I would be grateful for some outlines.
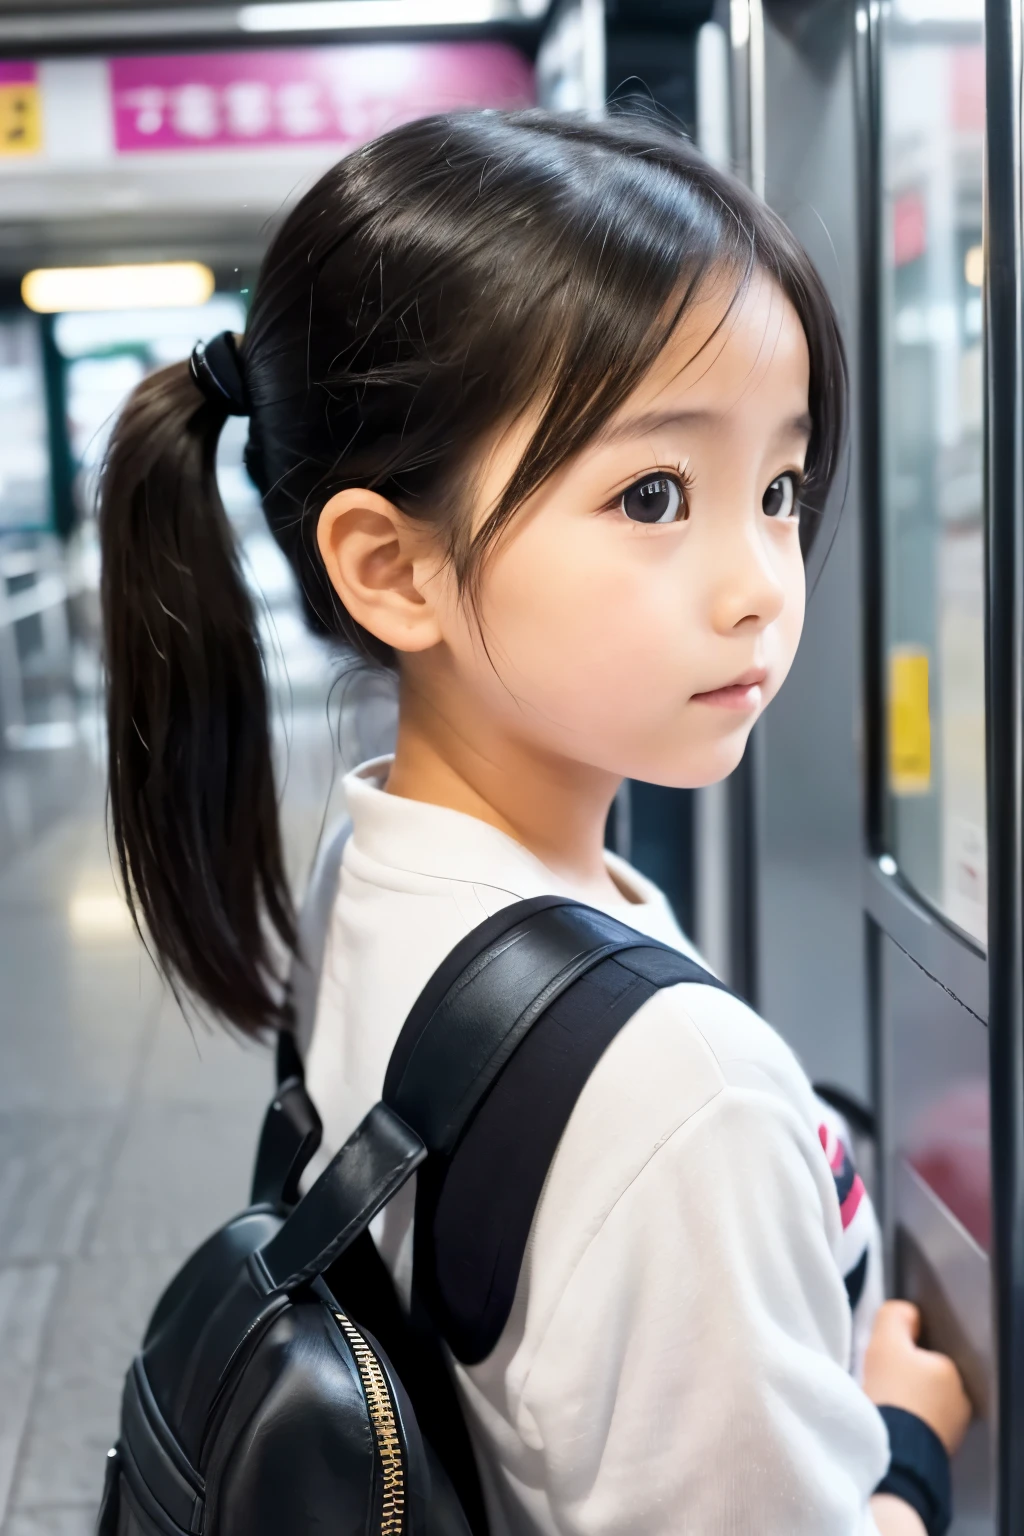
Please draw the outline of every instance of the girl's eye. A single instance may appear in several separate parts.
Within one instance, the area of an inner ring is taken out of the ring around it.
[[[796,477],[791,473],[786,473],[773,480],[762,497],[762,509],[767,516],[780,520],[791,518],[797,509],[797,494]]]
[[[676,477],[660,474],[650,474],[637,481],[623,492],[620,501],[621,510],[630,520],[645,524],[668,524],[687,517],[688,513],[684,489]]]

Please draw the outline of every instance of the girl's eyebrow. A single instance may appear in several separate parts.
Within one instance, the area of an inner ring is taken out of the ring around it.
[[[596,435],[595,443],[601,446],[648,435],[663,429],[706,425],[721,420],[723,413],[706,410],[675,411],[648,413],[608,426]],[[810,439],[813,429],[812,417],[806,412],[782,422],[777,434],[777,438],[788,440],[795,438]]]

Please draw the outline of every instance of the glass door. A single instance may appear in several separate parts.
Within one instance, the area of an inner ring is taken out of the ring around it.
[[[872,728],[868,934],[879,1087],[884,1212],[892,1288],[920,1304],[927,1342],[953,1355],[965,1380],[977,1417],[953,1469],[957,1536],[993,1531],[998,1517],[991,1469],[998,1445],[996,1317],[991,1308],[993,1233],[988,1032],[988,797],[986,781],[985,558],[986,525],[983,202],[986,130],[986,38],[981,0],[894,0],[864,9],[874,106],[872,187],[877,365],[865,378],[874,474],[867,478],[864,511],[868,553],[865,576]]]
[[[986,942],[983,548],[982,194],[985,93],[981,11],[954,27],[904,15],[896,5],[885,29],[882,87],[883,286],[882,511],[886,554],[884,610],[888,741],[885,844],[910,888],[982,949]]]
[[[1024,1529],[1024,1475],[1018,1450],[1024,1422],[1022,1147],[1024,1140],[1024,950],[1021,783],[1024,526],[1021,453],[1020,0],[895,0],[864,9],[874,107],[877,394],[873,441],[877,507],[865,506],[873,718],[869,940],[877,1032],[886,1226],[895,1288],[921,1303],[928,1341],[954,1355],[978,1416],[954,1470],[958,1533]]]

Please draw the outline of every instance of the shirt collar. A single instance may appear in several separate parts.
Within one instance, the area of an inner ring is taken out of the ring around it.
[[[605,857],[618,883],[629,888],[637,898],[595,902],[592,896],[582,894],[509,835],[475,817],[453,809],[389,794],[383,788],[393,758],[386,756],[368,761],[344,777],[345,802],[353,825],[352,844],[361,855],[396,871],[502,887],[519,897],[547,894],[568,896],[608,910],[628,921],[628,914],[651,904],[665,906],[665,899],[658,888],[621,859],[610,853]]]

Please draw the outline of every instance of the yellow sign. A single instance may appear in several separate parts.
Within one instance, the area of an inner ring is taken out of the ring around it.
[[[889,762],[890,784],[893,793],[906,796],[927,794],[931,788],[931,728],[929,698],[929,656],[923,649],[903,645],[890,654],[889,699]]]
[[[6,157],[38,153],[42,147],[42,129],[39,85],[34,82],[22,81],[5,84],[0,77],[0,157]]]

